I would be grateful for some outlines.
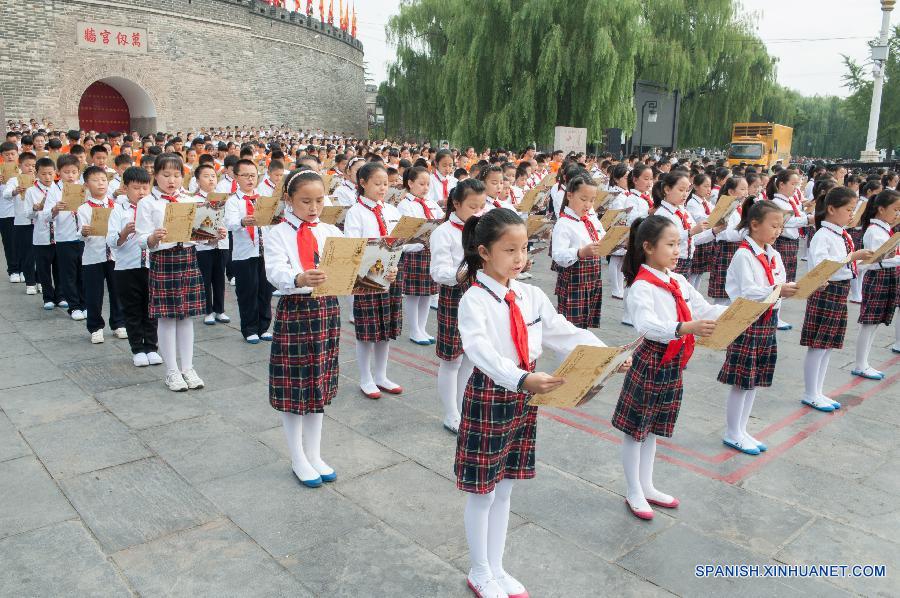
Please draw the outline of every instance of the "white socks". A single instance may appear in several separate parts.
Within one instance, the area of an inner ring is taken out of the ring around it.
[[[855,370],[863,372],[871,369],[874,373],[874,368],[870,367],[868,359],[874,339],[878,324],[862,324],[859,328],[856,350],[856,355]]]
[[[173,318],[159,318],[157,322],[158,346],[160,355],[162,356],[166,367],[166,372],[167,376],[180,371],[178,367],[176,345],[176,320]]]
[[[431,309],[431,301],[433,296],[420,296],[418,300],[419,315],[418,319],[419,329],[425,339],[433,342],[434,338],[427,331],[427,325],[428,319]]]
[[[635,440],[628,434],[624,434],[622,448],[622,462],[626,483],[626,498],[629,504],[633,509],[641,511],[647,511],[651,510],[649,503],[647,503],[641,486],[640,477],[640,473],[641,451],[642,443]]]
[[[360,386],[364,393],[377,393],[379,389],[377,387],[372,376],[371,367],[372,356],[374,352],[374,345],[377,343],[369,342],[357,341],[356,346],[356,352],[360,378]]]
[[[816,404],[829,405],[833,402],[827,397],[823,393],[823,389],[824,381],[830,357],[831,349],[817,349],[809,348],[804,361],[804,369],[805,399]]]
[[[625,290],[624,283],[624,278],[621,269],[622,269],[623,257],[621,256],[611,256],[610,258],[608,272],[608,280],[610,287],[610,291],[613,297],[623,298]]]
[[[849,301],[860,302],[862,301],[862,284],[863,276],[857,276],[850,281],[850,290],[848,298]]]
[[[647,437],[640,447],[640,466],[639,473],[640,483],[645,499],[649,499],[664,503],[670,503],[674,501],[674,498],[655,489],[653,482],[653,471],[656,449],[656,435],[651,433]]]
[[[729,390],[726,406],[726,439],[737,442],[743,442],[743,434],[741,430],[741,423],[745,397],[748,391],[743,390],[737,386],[731,386]]]
[[[302,416],[302,449],[310,465],[321,475],[328,475],[334,473],[334,470],[323,461],[320,454],[321,440],[324,414],[320,413],[311,413]]]
[[[900,310],[896,310],[894,319],[895,335],[895,341],[893,347],[895,350],[900,351]]]
[[[699,290],[699,286],[702,278],[702,273],[691,273],[687,278],[689,282],[694,288]]]
[[[303,444],[303,416],[291,413],[281,412],[282,421],[287,443],[291,453],[292,465],[293,470],[300,479],[305,481],[314,480],[321,475],[310,463],[304,451]]]
[[[417,296],[403,295],[404,315],[404,320],[408,327],[408,333],[410,338],[415,341],[429,341],[433,338],[426,331],[427,322],[430,310],[431,296]]]
[[[524,593],[524,586],[507,574],[503,568],[502,561],[506,540],[510,510],[510,499],[514,480],[504,479],[497,483],[493,492],[483,495],[469,494],[465,509],[465,519],[466,535],[470,551],[471,567],[469,578],[485,585],[492,577],[507,594],[515,594]]]
[[[492,492],[487,494],[479,494],[469,493],[464,512],[464,519],[467,541],[470,552],[471,569],[469,576],[478,581],[484,581],[489,579],[493,576],[487,556],[488,532],[491,505],[496,495]]]
[[[439,395],[444,412],[444,423],[453,428],[458,427],[461,417],[462,401],[468,380],[475,366],[462,354],[461,356],[451,361],[440,360],[437,378]]]
[[[387,369],[389,354],[389,341],[374,342],[373,354],[374,352],[374,368],[375,372],[374,379],[376,384],[388,390],[398,389],[398,385],[394,383],[387,378]]]
[[[832,349],[826,349],[823,356],[820,361],[818,375],[816,391],[817,391],[817,396],[830,402],[831,400],[829,397],[825,396],[823,391],[824,385],[824,381],[830,359]]]
[[[761,443],[748,433],[747,428],[754,401],[756,396],[757,391],[755,388],[744,392],[746,392],[743,403],[743,407],[741,415],[741,429],[745,442],[749,442],[750,446],[755,446],[759,447]]]
[[[193,348],[194,336],[193,321],[189,318],[176,320],[176,339],[178,354],[178,358],[181,363],[182,371],[187,371],[193,369]]]

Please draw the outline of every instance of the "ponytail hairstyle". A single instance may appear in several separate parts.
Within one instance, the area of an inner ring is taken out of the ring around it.
[[[736,190],[741,180],[746,180],[741,177],[729,177],[720,188],[719,197],[727,195],[731,196],[731,192]]]
[[[783,185],[789,181],[791,177],[798,174],[797,171],[789,169],[783,169],[770,178],[766,188],[766,193],[768,198],[772,199],[778,191],[777,190],[779,185]]]
[[[501,174],[502,179],[503,169],[500,165],[486,165],[479,171],[476,178],[483,183],[487,177],[491,173],[497,173]]]
[[[466,221],[462,233],[462,243],[464,251],[463,265],[466,269],[467,278],[470,284],[475,281],[477,271],[483,267],[483,260],[478,249],[481,245],[488,249],[505,233],[506,229],[512,226],[525,226],[524,222],[515,211],[505,208],[492,209],[482,216],[472,216]]]
[[[699,172],[695,174],[692,180],[692,187],[690,191],[690,196],[696,195],[696,191],[700,186],[704,185],[707,181],[711,181],[710,177],[704,172]]]
[[[569,197],[571,193],[573,193],[584,186],[589,186],[597,188],[599,185],[587,171],[581,169],[578,173],[568,178],[566,189],[561,205],[561,209],[565,209],[568,205]]]
[[[627,165],[624,163],[619,163],[612,167],[609,173],[610,182],[616,185],[623,177],[627,179],[629,175],[629,171]],[[629,184],[626,180],[624,191],[629,191]]]
[[[641,267],[646,261],[646,255],[644,249],[644,242],[654,247],[658,242],[664,230],[668,227],[674,227],[674,222],[662,216],[652,215],[645,218],[638,218],[632,223],[628,239],[627,248],[621,269],[628,287],[632,285]]]
[[[874,179],[866,182],[860,189],[860,196],[870,200],[882,191],[883,187],[879,179]]]
[[[293,170],[284,177],[283,186],[283,197],[290,197],[302,186],[309,183],[317,182],[324,185],[322,178],[319,174],[307,166],[303,165]]]
[[[737,226],[738,230],[746,229],[749,233],[751,229],[751,222],[763,222],[769,213],[776,212],[781,215],[783,211],[777,204],[770,200],[765,200],[755,201],[755,197],[749,196],[743,202],[741,210],[741,218]]]
[[[633,167],[627,178],[628,186],[628,190],[635,188],[634,181],[638,178],[647,170],[652,170],[652,167],[645,164],[641,162],[637,162]]]
[[[869,200],[865,208],[861,221],[861,227],[864,232],[869,227],[876,214],[878,209],[888,207],[900,199],[900,191],[885,189],[874,198]]]
[[[839,186],[835,186],[825,193],[816,199],[815,221],[816,229],[821,228],[822,222],[827,216],[828,207],[840,208],[858,199],[857,193],[848,188]]]
[[[852,184],[858,184],[860,191],[863,183],[863,180],[861,176],[853,174],[847,174],[844,185],[848,187]]]
[[[815,202],[815,210],[817,213],[821,202],[824,202],[826,195],[837,186],[835,179],[829,176],[825,176],[819,178],[815,183],[813,190],[813,195]],[[819,222],[816,222],[816,227],[819,228]]]
[[[664,174],[653,186],[651,191],[654,207],[659,208],[666,195],[666,190],[674,188],[682,179],[689,179],[688,174],[684,170],[676,169]]]
[[[403,187],[408,191],[410,182],[415,181],[420,175],[424,174],[429,175],[427,168],[420,166],[415,166],[405,169],[402,180]]]
[[[881,178],[882,186],[886,188],[890,186],[890,185],[893,180],[895,187],[897,184],[896,180],[899,175],[896,171],[888,170]]]
[[[719,167],[714,170],[714,177],[713,184],[719,184],[720,188],[728,178],[731,178],[731,171],[727,168],[723,167]]]
[[[474,178],[468,178],[458,183],[449,193],[447,203],[447,208],[444,215],[444,221],[448,221],[451,213],[455,213],[457,209],[465,200],[470,194],[485,194],[486,190],[484,184],[480,181]]]
[[[367,180],[378,171],[383,171],[387,175],[387,170],[382,162],[374,162],[367,162],[361,167],[357,173],[357,192],[360,197],[364,197],[364,190],[362,184],[362,182]]]

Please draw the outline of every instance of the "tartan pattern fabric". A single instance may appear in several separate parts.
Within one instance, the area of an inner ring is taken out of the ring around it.
[[[586,329],[599,327],[601,318],[602,294],[601,259],[597,258],[581,259],[566,268],[558,267],[555,291],[557,298],[557,311],[562,314],[577,327]]]
[[[719,382],[748,390],[758,387],[771,387],[777,358],[776,324],[778,320],[776,311],[770,314],[764,314],[759,318],[727,348],[725,360],[717,378]]]
[[[398,280],[392,284],[387,292],[375,293],[367,293],[354,295],[353,308],[356,340],[363,342],[380,342],[395,339],[400,335],[402,324],[402,296],[400,290],[402,282],[398,272]]]
[[[679,258],[675,267],[674,272],[682,275],[686,277],[690,275],[692,267],[692,258]]]
[[[410,252],[403,254],[399,267],[402,278],[401,291],[403,295],[416,296],[430,296],[438,293],[438,284],[434,282],[430,274],[430,251],[427,247],[419,252]]]
[[[695,246],[695,251],[692,258],[691,271],[694,274],[701,274],[710,271],[714,265],[716,252],[716,242],[710,242]]]
[[[711,298],[718,299],[727,299],[728,296],[725,290],[726,274],[731,261],[740,244],[736,242],[717,241],[713,266],[709,272],[709,278],[707,295]]]
[[[796,281],[799,246],[799,239],[788,239],[780,235],[775,242],[774,247],[780,254],[785,267],[786,278],[787,282],[792,282]]]
[[[810,296],[807,301],[805,315],[801,335],[800,344],[810,348],[823,349],[842,348],[848,320],[847,300],[850,286],[850,280],[830,282],[824,290],[818,290]]]
[[[206,306],[204,281],[197,264],[196,253],[194,246],[175,247],[150,253],[150,319],[167,318],[183,319],[205,314]]]
[[[857,227],[859,228],[847,229],[846,231],[852,239],[855,249],[860,249],[864,247],[863,240],[864,232],[861,227]]]
[[[890,267],[882,269],[867,270],[864,275],[862,289],[863,296],[858,323],[863,324],[880,324],[891,325],[894,313],[900,305],[900,267]]]
[[[650,433],[665,437],[671,437],[681,404],[683,389],[681,364],[683,351],[664,366],[660,365],[668,344],[651,341],[644,339],[632,357],[632,365],[628,371],[612,419],[612,425],[617,429],[629,435],[637,441],[643,441]]]
[[[495,384],[492,379],[476,368],[470,378],[464,394],[461,422],[458,435],[454,469],[457,479],[457,489],[478,494],[485,494],[492,491],[496,483],[504,479],[527,479],[535,477],[535,452],[537,407],[527,407],[525,403],[529,395],[525,393],[515,393]],[[535,362],[531,362],[528,369],[534,371]]]
[[[451,361],[463,354],[462,344],[458,328],[458,314],[459,302],[468,286],[465,282],[453,287],[440,284],[437,321],[438,325],[436,346],[436,354],[438,358],[447,361]]]
[[[279,300],[276,311],[269,365],[269,403],[275,410],[297,414],[323,413],[325,405],[330,405],[338,390],[340,323],[340,308],[336,297],[314,298],[308,295],[284,295]]]

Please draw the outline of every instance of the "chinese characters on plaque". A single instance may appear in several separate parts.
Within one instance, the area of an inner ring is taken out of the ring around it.
[[[102,23],[78,21],[77,26],[77,46],[85,48],[101,49],[115,52],[136,53],[147,53],[148,34],[146,29],[134,27],[114,25]]]

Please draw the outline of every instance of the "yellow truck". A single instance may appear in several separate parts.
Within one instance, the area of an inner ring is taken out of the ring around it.
[[[732,139],[727,152],[727,163],[729,167],[743,163],[750,165],[761,165],[768,169],[775,165],[780,160],[784,166],[790,164],[793,128],[773,123],[734,123],[733,128]]]

